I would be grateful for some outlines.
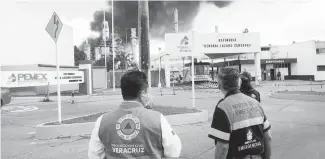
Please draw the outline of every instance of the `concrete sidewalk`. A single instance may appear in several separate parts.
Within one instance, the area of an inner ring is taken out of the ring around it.
[[[284,80],[280,81],[277,80],[273,81],[261,81],[260,84],[262,86],[272,86],[276,84],[276,85],[293,86],[310,85],[321,85],[325,86],[325,81],[310,81],[294,80]],[[251,83],[255,85],[255,81],[251,81],[253,82]]]
[[[262,103],[264,109],[272,125],[272,129],[273,143],[272,141],[273,154],[272,158],[279,159],[304,159],[308,158],[317,159],[323,159],[325,155],[323,148],[325,145],[325,120],[322,115],[325,110],[324,103],[320,102],[310,102],[287,100],[271,99],[264,93],[268,91],[268,87],[261,87]],[[3,137],[1,158],[48,159],[53,158],[68,159],[75,158],[82,159],[86,159],[87,155],[89,136],[72,137],[63,139],[47,140],[35,140],[33,134],[34,128],[29,124],[43,121],[44,116],[37,117],[37,112],[32,115],[27,113],[23,117],[23,113],[19,114],[9,114],[2,118],[2,135]],[[182,149],[181,158],[192,159],[212,159],[214,154],[214,141],[207,137],[208,128],[210,127],[211,121],[202,123],[174,126],[175,132],[180,136],[182,143]],[[172,105],[178,107],[192,107],[191,91],[177,91],[175,95],[154,96],[154,104]],[[198,92],[196,95],[195,107],[199,109],[209,110],[210,115],[210,119],[216,104],[224,96],[220,93],[210,93]],[[70,113],[76,109],[81,113],[90,113],[107,109],[107,104],[113,104],[106,102],[92,102],[80,105],[77,104],[71,108]],[[107,99],[113,96],[100,96]],[[57,113],[53,111],[54,116]],[[15,149],[9,148],[14,146]],[[157,92],[156,88],[153,92]],[[93,95],[92,98],[97,98]],[[77,116],[80,114],[73,114]]]
[[[160,102],[160,100],[169,103],[169,101],[174,101],[170,105],[174,104],[176,105],[184,105],[188,107],[192,105],[191,103],[192,93],[191,87],[184,89],[175,89],[173,92],[173,88],[163,88],[151,87],[151,95],[155,98]],[[76,96],[74,97],[75,103],[79,103],[101,101],[113,99],[122,98],[120,88],[116,88],[116,90],[108,89],[96,90],[93,95]],[[266,85],[262,85],[254,88],[263,93],[268,93],[282,91],[306,91],[325,92],[325,86],[321,87],[321,85],[308,85],[286,86],[276,86],[272,85],[268,86]],[[216,97],[221,98],[219,89],[195,89],[196,99],[203,99]],[[16,105],[40,103],[44,97],[12,97],[12,101],[9,105]],[[62,103],[71,103],[72,97],[70,96],[61,96]],[[50,96],[50,98],[53,102],[52,103],[57,101],[57,96]],[[173,100],[164,101],[163,96],[168,96]],[[177,100],[179,99],[186,99],[183,101]],[[48,102],[41,102],[42,104],[46,104]]]

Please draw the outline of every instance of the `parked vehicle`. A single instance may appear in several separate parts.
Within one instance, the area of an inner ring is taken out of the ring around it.
[[[213,82],[211,74],[209,72],[210,67],[210,63],[206,62],[204,62],[196,63],[198,62],[194,63],[194,82],[196,83]],[[192,81],[191,63],[187,64],[184,66],[188,65],[190,67],[186,67],[183,69],[184,75],[183,79],[184,83],[191,83]]]
[[[4,105],[9,104],[11,102],[11,98],[10,89],[8,88],[2,88],[1,86],[1,107]]]

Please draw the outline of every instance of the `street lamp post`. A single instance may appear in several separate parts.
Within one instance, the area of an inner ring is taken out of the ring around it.
[[[158,48],[159,52],[159,76],[158,87],[161,88],[161,57],[163,56],[160,56],[161,51],[160,53],[161,49],[160,47]]]
[[[109,88],[108,87],[108,79],[107,75],[108,77],[107,62],[107,56],[106,58],[107,54],[106,41],[107,35],[108,37],[107,33],[109,33],[108,23],[106,22],[105,15],[105,8],[103,11],[104,16],[103,14],[103,33],[102,37],[103,35],[104,45],[104,56],[105,60],[104,58],[105,64],[105,89]]]
[[[184,79],[185,73],[184,75],[184,70],[185,62],[184,64],[185,57],[182,57],[183,63],[183,69],[182,74]]]
[[[111,1],[112,5],[112,15],[111,13],[112,19],[112,45],[113,61],[113,90],[115,93],[115,40],[114,25],[114,0]]]

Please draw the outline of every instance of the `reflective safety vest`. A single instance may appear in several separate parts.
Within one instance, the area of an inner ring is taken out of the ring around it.
[[[259,102],[252,98],[242,93],[238,90],[228,91],[225,98],[220,101],[219,102],[215,110],[211,127],[211,132],[209,133],[209,137],[215,139],[216,143],[219,140],[224,141],[229,143],[229,148],[228,152],[227,159],[239,158],[243,158],[250,155],[263,155],[264,151],[264,132],[270,129],[270,124],[266,117],[262,108]]]
[[[147,109],[143,107],[140,103],[136,102],[123,102],[118,109],[112,112],[109,112],[103,115],[99,130],[99,137],[101,141],[105,147],[106,159],[117,158],[130,158],[153,159],[158,159],[162,158],[163,154],[162,135],[160,118],[161,114],[158,112]]]

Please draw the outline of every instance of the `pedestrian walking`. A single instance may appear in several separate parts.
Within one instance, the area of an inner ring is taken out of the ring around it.
[[[148,80],[145,73],[138,71],[132,71],[125,74],[121,79],[121,91],[124,100],[116,110],[106,113],[98,118],[92,133],[89,145],[88,155],[89,159],[103,159],[126,158],[151,159],[156,159],[164,157],[179,157],[181,150],[181,143],[180,139],[171,127],[166,119],[161,113],[145,108],[151,101],[147,92],[148,90]]]
[[[271,149],[270,145],[271,141],[271,136],[270,131],[271,125],[264,112],[264,111],[259,102],[243,94],[239,91],[241,83],[240,74],[236,69],[227,67],[220,70],[218,76],[217,75],[220,91],[226,96],[219,101],[215,109],[211,126],[208,136],[214,140],[215,148],[215,159],[269,159],[271,155]]]
[[[255,90],[251,84],[251,74],[248,72],[243,72],[241,75],[241,79],[242,83],[241,84],[240,91],[244,94],[249,96],[257,100],[257,101],[261,102],[260,94],[256,89]]]
[[[281,80],[281,74],[280,70],[277,74],[277,79],[280,80]]]

